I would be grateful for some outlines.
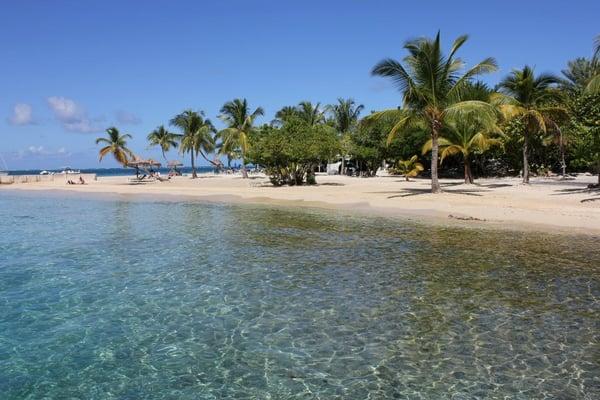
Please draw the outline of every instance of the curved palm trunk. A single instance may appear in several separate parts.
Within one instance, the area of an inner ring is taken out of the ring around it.
[[[439,132],[438,128],[434,125],[431,132],[432,140],[431,165],[431,189],[432,193],[441,193],[441,189],[438,178],[438,159],[439,147],[438,142]],[[436,122],[433,123],[436,124]]]
[[[189,153],[191,153],[191,157],[192,175],[192,179],[197,178],[197,174],[195,164],[194,152],[193,150]]]
[[[199,152],[202,157],[208,162],[213,165],[213,166],[218,167],[219,165],[213,161],[207,158],[205,154],[204,155],[203,151],[201,151]]]
[[[524,136],[523,153],[523,183],[528,185],[529,181],[529,173],[528,154],[529,135],[528,135],[527,131]]]

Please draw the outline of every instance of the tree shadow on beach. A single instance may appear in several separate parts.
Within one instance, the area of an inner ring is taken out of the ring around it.
[[[511,187],[513,186],[512,184],[504,183],[499,183],[483,184],[479,184],[475,183],[475,185],[481,187],[491,189],[507,187]]]
[[[431,194],[431,189],[427,188],[420,189],[416,188],[407,188],[400,191],[390,192],[372,192],[370,193],[388,194],[392,194],[386,197],[389,199],[396,198],[410,197],[414,196]],[[486,190],[468,189],[458,189],[456,190],[443,190],[442,193],[449,194],[461,195],[472,196],[476,196],[480,197],[482,196],[481,192],[486,192]]]
[[[600,188],[591,187],[591,188],[584,183],[581,183],[583,187],[575,188],[568,188],[555,190],[555,193],[550,194],[553,196],[560,196],[580,194],[590,195],[592,197],[585,198],[579,201],[582,203],[596,201],[600,200]]]
[[[317,186],[346,186],[346,185],[342,183],[332,182],[327,182],[323,183],[317,183],[316,187]]]
[[[584,188],[587,188],[588,182],[577,182],[573,180],[565,179],[556,179],[552,180],[546,179],[545,180],[535,181],[531,181],[529,185],[536,186],[534,185],[553,186],[572,186]]]

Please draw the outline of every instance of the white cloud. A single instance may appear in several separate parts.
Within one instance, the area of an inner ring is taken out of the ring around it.
[[[61,122],[64,128],[68,131],[84,133],[98,132],[104,129],[97,123],[103,119],[101,118],[90,118],[84,108],[71,99],[65,97],[54,96],[47,98],[48,105],[54,113],[56,118]]]
[[[133,113],[122,110],[118,110],[116,113],[116,118],[118,123],[123,124],[137,124],[141,123],[141,118],[135,114]]]
[[[11,115],[8,119],[8,122],[13,125],[27,125],[34,124],[34,120],[32,114],[32,109],[31,105],[24,103],[17,103],[14,107]]]
[[[21,150],[14,154],[15,159],[36,158],[41,158],[39,157],[47,158],[51,158],[65,156],[69,156],[72,154],[64,147],[59,148],[56,150],[50,150],[41,145],[37,146],[32,144],[25,149]]]
[[[28,153],[33,155],[38,154],[44,154],[45,152],[45,150],[43,146],[37,146],[39,147],[33,146],[29,146],[27,150]]]

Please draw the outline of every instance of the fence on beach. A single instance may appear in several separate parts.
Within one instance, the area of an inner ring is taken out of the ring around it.
[[[80,177],[87,181],[96,180],[96,174],[90,173],[77,173],[73,174],[65,174],[43,175],[0,175],[0,184],[19,184],[28,183],[51,182],[64,182],[71,180],[78,181]]]

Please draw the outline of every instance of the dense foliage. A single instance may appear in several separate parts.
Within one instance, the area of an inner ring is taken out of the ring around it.
[[[281,127],[265,125],[254,134],[251,138],[252,145],[248,153],[248,159],[254,163],[263,166],[270,180],[275,186],[288,185],[315,184],[314,172],[317,166],[336,156],[340,150],[340,144],[335,131],[332,127],[323,124],[317,125],[311,125],[309,121],[298,117],[291,117],[286,120]]]

